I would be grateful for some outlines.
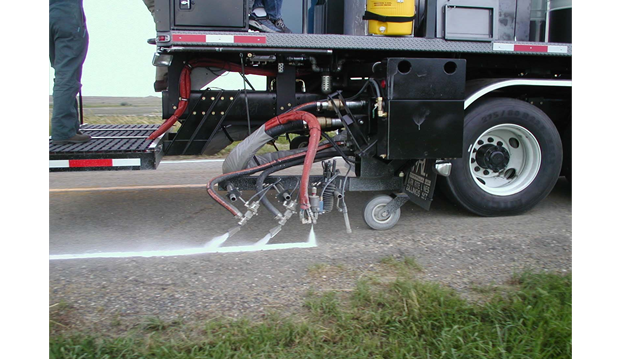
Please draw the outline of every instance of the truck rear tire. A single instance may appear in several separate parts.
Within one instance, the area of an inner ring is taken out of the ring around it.
[[[564,155],[562,169],[562,173],[571,184],[572,182],[572,123],[570,119],[570,122],[563,134],[562,142],[564,147]]]
[[[463,157],[452,161],[451,176],[442,179],[447,196],[466,209],[481,216],[502,216],[519,214],[530,210],[548,195],[558,180],[562,165],[562,144],[558,131],[548,116],[538,108],[523,101],[508,98],[485,99],[467,110],[464,123]]]

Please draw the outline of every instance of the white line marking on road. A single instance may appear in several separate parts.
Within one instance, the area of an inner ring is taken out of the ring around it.
[[[222,162],[225,160],[223,159],[202,159],[200,160],[175,160],[161,161],[160,164],[170,164],[189,163],[195,163],[214,162]]]
[[[49,189],[49,193],[68,192],[76,192],[99,191],[112,191],[135,190],[158,189],[185,188],[191,188],[206,187],[206,184],[187,184],[185,185],[164,185],[142,186],[113,187],[83,188],[77,188],[55,189]]]
[[[316,241],[315,240],[302,243],[268,244],[260,246],[255,245],[237,246],[231,246],[215,248],[211,247],[210,248],[204,247],[175,250],[137,251],[139,252],[106,252],[100,253],[72,254],[50,255],[49,260],[91,259],[98,258],[122,258],[141,257],[145,258],[154,257],[167,257],[206,254],[213,253],[228,253],[249,252],[275,250],[311,248],[317,247]]]

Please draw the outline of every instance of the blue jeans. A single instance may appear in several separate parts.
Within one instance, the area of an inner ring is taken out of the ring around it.
[[[84,13],[81,0],[50,0],[49,11],[49,56],[51,65],[55,71],[53,94],[52,140],[63,140],[73,137],[80,128],[76,97],[81,87],[82,67],[86,57],[88,45],[88,35]]]
[[[270,20],[277,20],[282,18],[281,12],[282,4],[283,0],[254,0],[253,8],[264,7]]]

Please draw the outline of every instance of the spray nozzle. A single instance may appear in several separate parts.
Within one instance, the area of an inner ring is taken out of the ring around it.
[[[299,215],[300,219],[303,225],[304,224],[316,224],[316,223],[318,216],[318,212],[316,213],[313,212],[309,209],[304,209],[306,210],[301,209]]]
[[[270,229],[269,233],[271,238],[275,237],[281,230],[283,226],[279,225],[275,227],[271,229]]]
[[[254,215],[257,215],[260,204],[260,201],[256,201],[251,204],[247,203],[245,205],[248,209],[244,216],[240,217],[240,221],[237,223],[241,226],[245,225]]]

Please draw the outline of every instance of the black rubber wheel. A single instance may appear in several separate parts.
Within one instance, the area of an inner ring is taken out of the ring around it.
[[[291,140],[290,143],[290,150],[304,148],[308,146],[309,140],[309,136],[299,135]]]
[[[572,182],[572,123],[570,122],[563,134],[562,141],[563,143],[564,153],[562,169],[562,173],[571,184]]]
[[[558,131],[548,116],[535,106],[516,99],[498,98],[483,100],[469,108],[465,116],[463,146],[463,158],[452,160],[452,171],[449,177],[441,178],[447,196],[465,209],[481,216],[503,216],[520,214],[531,209],[548,195],[556,183],[561,172],[562,160],[562,144]]]
[[[400,208],[398,209],[392,214],[385,212],[385,207],[392,199],[392,197],[385,195],[378,195],[369,200],[363,211],[364,220],[368,226],[375,230],[387,230],[395,226],[399,219],[401,213]]]

